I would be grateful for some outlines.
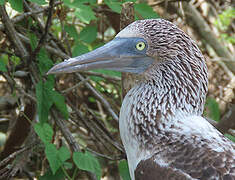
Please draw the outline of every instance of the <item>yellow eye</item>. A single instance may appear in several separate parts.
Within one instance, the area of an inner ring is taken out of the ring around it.
[[[137,50],[141,50],[140,51],[144,50],[146,45],[145,44],[144,42],[138,42],[136,45]]]

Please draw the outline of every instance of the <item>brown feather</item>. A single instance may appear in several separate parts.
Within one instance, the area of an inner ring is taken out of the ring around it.
[[[128,93],[124,99],[120,114],[120,130],[121,136],[127,155],[131,177],[136,179],[151,180],[155,179],[160,180],[190,179],[215,180],[235,179],[235,145],[221,134],[202,117],[206,95],[208,88],[208,73],[204,57],[194,41],[185,33],[172,23],[162,19],[152,19],[148,20],[142,20],[134,22],[118,34],[119,37],[140,37],[145,39],[148,43],[147,55],[152,57],[156,60],[144,73],[140,74],[142,81],[139,81]]]

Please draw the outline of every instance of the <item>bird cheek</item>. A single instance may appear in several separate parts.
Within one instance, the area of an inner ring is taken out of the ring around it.
[[[147,49],[146,54],[147,56],[152,57],[155,59],[156,59],[157,62],[157,57],[159,57],[157,51],[152,49]]]
[[[146,55],[152,57],[154,57],[154,51],[149,48],[146,50]]]
[[[152,72],[153,74],[152,70],[153,66],[156,66],[157,62],[157,60],[156,60],[150,65],[149,66],[146,70],[145,70],[143,74],[146,80],[153,78],[152,77]]]

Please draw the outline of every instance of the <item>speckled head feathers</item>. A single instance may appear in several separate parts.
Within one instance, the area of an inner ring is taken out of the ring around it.
[[[197,55],[201,57],[199,58],[203,58],[203,57],[200,52],[200,51],[195,44],[195,43],[185,32],[180,29],[174,24],[166,20],[162,19],[147,19],[145,20],[139,20],[134,22],[125,28],[125,29],[118,33],[116,37],[140,37],[145,39],[148,43],[149,44],[148,55],[164,59],[168,58],[168,57],[177,55],[180,51],[185,51],[186,54],[190,55],[194,53],[198,53]]]
[[[148,43],[148,48],[146,54],[149,56],[154,57],[155,62],[144,74],[145,78],[155,81],[159,86],[169,88],[174,87],[179,92],[178,95],[180,95],[182,90],[182,97],[187,99],[188,103],[195,104],[200,115],[202,113],[204,106],[204,101],[206,96],[208,83],[208,73],[204,58],[201,52],[194,41],[183,31],[176,26],[172,23],[166,20],[162,19],[148,19],[136,21],[131,24],[119,33],[118,32],[117,37],[140,37],[145,39]]]

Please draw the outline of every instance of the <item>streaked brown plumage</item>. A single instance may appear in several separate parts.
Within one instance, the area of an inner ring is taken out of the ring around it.
[[[103,47],[91,53],[78,57],[70,59],[52,68],[49,73],[55,73],[72,72],[97,68],[104,68],[127,72],[138,73],[141,78],[131,90],[129,91],[124,99],[121,110],[119,123],[121,136],[127,155],[130,172],[132,179],[159,180],[180,179],[190,179],[223,180],[235,179],[235,145],[221,134],[202,117],[208,84],[207,69],[204,58],[199,49],[191,38],[176,26],[168,21],[161,19],[148,19],[134,22],[119,33],[117,35],[115,39]],[[135,47],[140,41],[145,48]]]

